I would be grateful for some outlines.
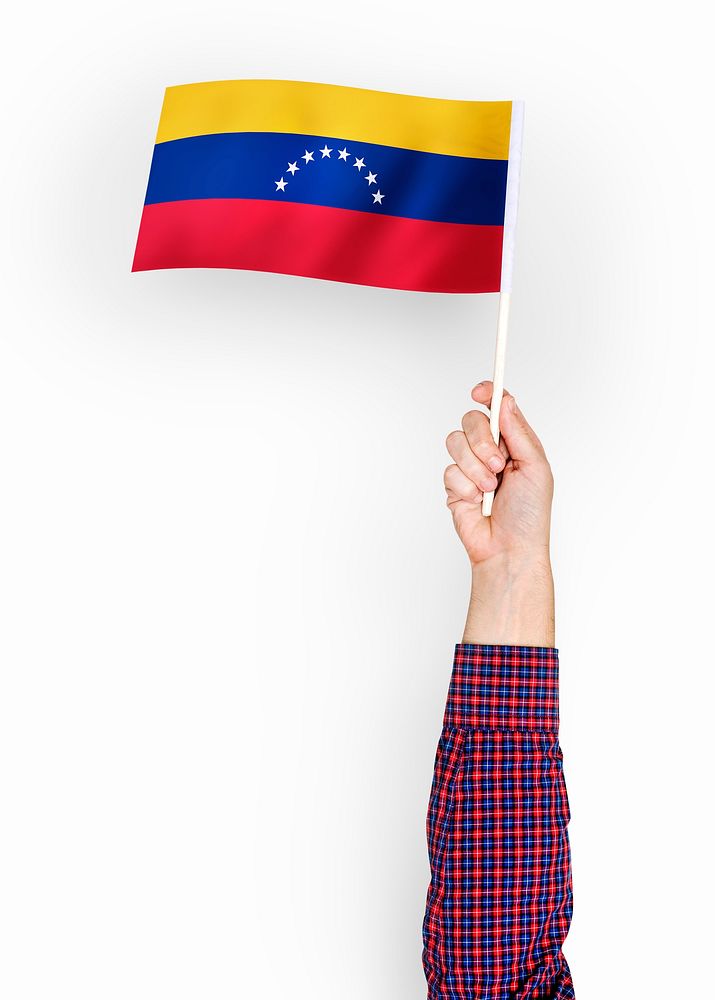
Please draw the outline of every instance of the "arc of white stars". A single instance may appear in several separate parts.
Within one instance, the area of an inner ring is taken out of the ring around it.
[[[369,188],[377,183],[377,174],[368,169],[365,179]],[[322,159],[331,158],[331,154],[334,150],[325,141],[323,148],[319,150]],[[378,189],[375,193],[371,192],[373,199],[373,205],[382,205],[385,195]],[[276,186],[276,192],[285,192],[288,182],[282,177],[274,182]],[[347,163],[351,155],[346,146],[338,152],[338,159]],[[366,166],[364,157],[356,157],[353,165],[360,173]],[[306,165],[310,162],[314,162],[314,152],[306,149],[304,155],[299,158],[304,160]],[[300,169],[296,161],[288,163],[287,170],[293,177]]]

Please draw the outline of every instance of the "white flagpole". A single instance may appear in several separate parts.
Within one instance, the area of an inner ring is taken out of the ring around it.
[[[509,312],[511,292],[500,292],[493,378],[493,389],[490,412],[490,428],[494,441],[498,445],[500,440],[499,419],[501,404],[503,396],[506,351],[507,341]],[[493,490],[483,496],[482,510],[483,516],[491,516],[492,506],[495,494]]]
[[[514,101],[512,105],[509,152],[507,174],[500,294],[493,379],[493,391],[490,412],[490,429],[495,443],[499,444],[499,417],[504,388],[504,379],[509,313],[511,296],[519,186],[519,180],[522,146],[524,106],[522,101]],[[491,516],[495,493],[491,491],[483,496],[482,511],[483,516]]]

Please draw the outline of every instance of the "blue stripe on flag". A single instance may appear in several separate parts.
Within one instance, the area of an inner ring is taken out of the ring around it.
[[[507,161],[452,156],[317,136],[276,133],[224,133],[185,138],[161,143],[155,146],[145,204],[198,199],[233,198],[287,201],[435,221],[479,225],[503,225],[507,169]],[[340,151],[347,149],[349,157],[340,159]],[[373,183],[368,182],[369,172],[377,176]],[[286,186],[280,191],[276,184],[282,180]],[[379,202],[373,198],[377,191],[383,196]],[[292,162],[298,169],[291,173],[288,167]],[[305,161],[305,155],[312,152],[314,158]]]

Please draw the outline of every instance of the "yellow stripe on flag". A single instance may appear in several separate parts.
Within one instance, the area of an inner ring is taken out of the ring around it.
[[[156,140],[157,143],[198,135],[237,132],[271,132],[303,134],[344,139],[444,154],[487,159],[508,160],[512,101],[478,102],[435,99],[315,83],[263,80],[236,80],[199,83],[167,88]]]

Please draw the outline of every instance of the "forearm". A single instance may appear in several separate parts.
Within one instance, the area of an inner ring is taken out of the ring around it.
[[[465,644],[554,647],[555,643],[554,604],[554,588],[548,548],[519,556],[499,555],[473,566],[471,594],[463,638]]]

